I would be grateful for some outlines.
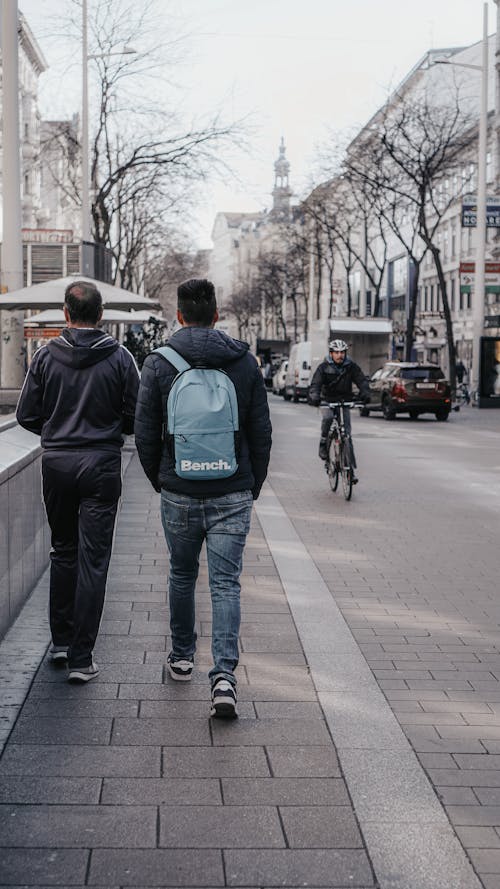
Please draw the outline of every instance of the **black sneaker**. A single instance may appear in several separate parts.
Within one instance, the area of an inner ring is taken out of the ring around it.
[[[228,680],[221,678],[215,682],[211,692],[211,717],[229,719],[237,718],[238,715],[236,706],[237,700],[235,687]]]
[[[191,680],[194,663],[192,661],[187,659],[174,659],[173,655],[169,654],[167,658],[167,664],[171,678],[177,681],[187,681]]]
[[[325,462],[328,458],[327,444],[326,441],[320,441],[318,453],[319,458]]]
[[[57,666],[66,666],[68,661],[68,646],[60,646],[52,644],[49,651],[49,657],[52,663]]]

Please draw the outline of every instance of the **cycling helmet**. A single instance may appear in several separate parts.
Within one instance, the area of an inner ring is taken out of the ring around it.
[[[340,339],[335,339],[329,342],[329,351],[340,351],[347,352],[348,346],[346,342]]]

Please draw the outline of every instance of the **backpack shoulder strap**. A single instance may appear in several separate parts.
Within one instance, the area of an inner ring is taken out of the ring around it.
[[[171,364],[180,372],[191,369],[191,365],[178,353],[172,348],[168,346],[164,346],[153,350],[160,355]]]

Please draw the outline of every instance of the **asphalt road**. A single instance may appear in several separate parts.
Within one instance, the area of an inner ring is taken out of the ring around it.
[[[433,786],[480,879],[487,888],[500,886],[500,731],[500,597],[498,545],[500,533],[500,412],[467,407],[442,424],[431,416],[412,421],[404,416],[390,422],[377,415],[364,418],[353,415],[353,432],[360,481],[348,503],[339,492],[331,493],[322,463],[317,456],[320,420],[318,411],[302,403],[295,406],[270,395],[274,436],[269,482],[332,595],[377,682]]]

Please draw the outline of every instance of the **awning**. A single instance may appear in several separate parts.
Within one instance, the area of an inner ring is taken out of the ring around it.
[[[126,325],[142,324],[147,323],[152,316],[163,324],[168,325],[169,321],[161,316],[152,312],[142,310],[138,312],[128,312],[113,308],[103,310],[103,314],[102,321],[109,323],[122,323]],[[27,327],[58,326],[65,327],[66,323],[62,309],[49,309],[25,319],[24,326]]]
[[[104,305],[109,308],[125,310],[133,308],[142,309],[158,307],[158,303],[130,291],[80,275],[74,275],[52,280],[14,291],[0,294],[0,309],[10,310],[33,309],[60,309],[64,301],[64,293],[67,286],[76,281],[83,281],[96,286],[101,293]]]
[[[385,335],[392,334],[393,329],[391,320],[386,318],[334,318],[330,320],[330,330],[332,335],[345,333],[360,334],[381,334]]]

